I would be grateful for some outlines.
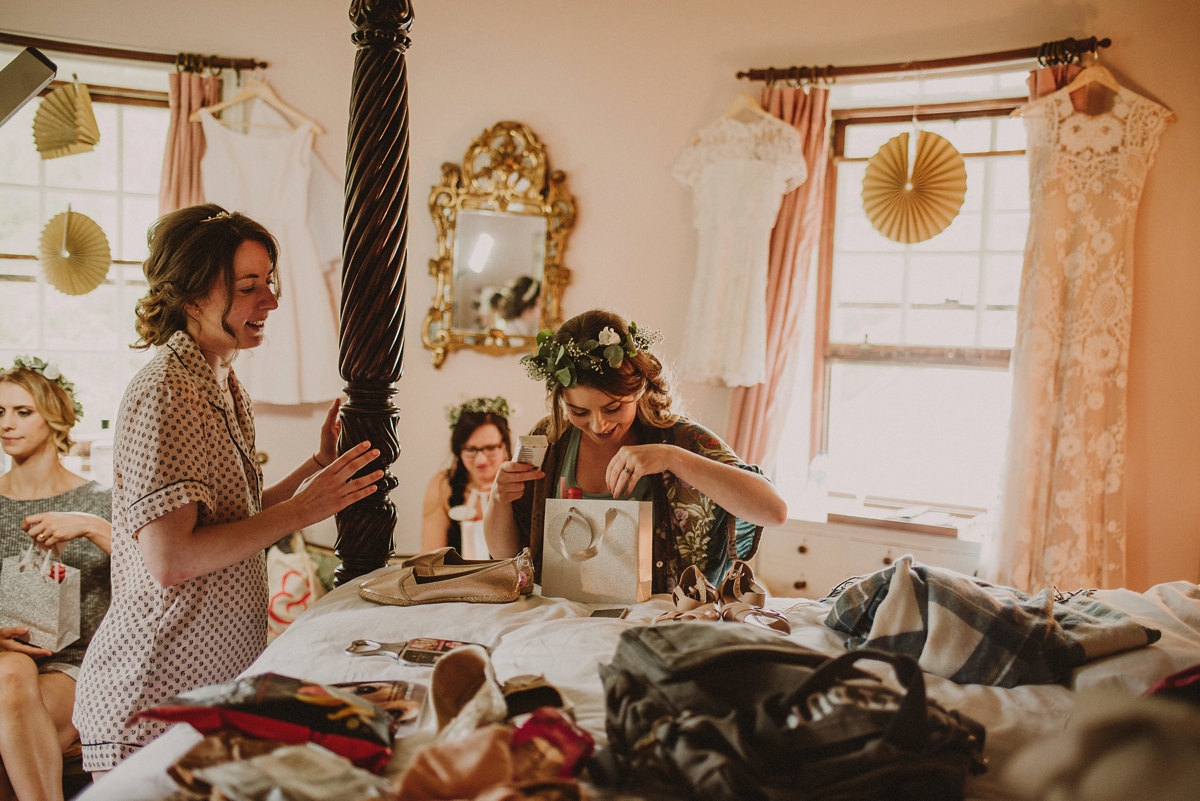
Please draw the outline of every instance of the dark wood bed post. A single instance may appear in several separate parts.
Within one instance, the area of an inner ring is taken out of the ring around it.
[[[399,484],[388,468],[400,454],[397,426],[400,411],[391,401],[403,369],[408,211],[409,124],[405,53],[411,42],[407,35],[413,23],[413,5],[407,0],[351,0],[349,15],[356,29],[351,38],[358,48],[354,66],[347,150],[340,344],[340,374],[346,383],[347,402],[342,405],[339,453],[364,440],[370,440],[381,456],[364,470],[384,469],[377,492],[337,514],[336,554],[342,561],[335,574],[338,585],[384,565],[390,554],[397,513],[387,494]]]

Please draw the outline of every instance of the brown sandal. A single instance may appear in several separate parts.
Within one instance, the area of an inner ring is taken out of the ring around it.
[[[654,623],[694,620],[704,620],[715,621],[720,620],[720,614],[716,607],[718,594],[697,566],[691,564],[680,575],[678,583],[673,592],[673,598],[675,609],[662,614],[655,619]]]
[[[732,563],[729,571],[721,582],[718,594],[721,604],[726,605],[742,603],[760,607],[766,602],[766,590],[755,581],[753,571],[749,564],[741,560],[735,559]]]
[[[746,603],[738,602],[722,606],[720,620],[732,622],[740,622],[755,626],[786,635],[791,633],[790,623],[784,615],[777,611],[763,608]]]

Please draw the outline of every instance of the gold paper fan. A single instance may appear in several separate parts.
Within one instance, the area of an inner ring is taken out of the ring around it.
[[[83,84],[64,84],[56,88],[43,99],[34,118],[33,129],[36,148],[44,160],[93,150],[101,137],[94,114],[87,86]]]
[[[946,228],[958,214],[965,198],[966,186],[966,171],[963,157],[946,139],[926,131],[920,131],[911,176],[908,171],[909,134],[903,133],[885,143],[868,161],[862,187],[863,207],[869,220],[878,231],[893,241],[910,244],[928,240]]]
[[[73,212],[68,207],[67,211],[52,218],[43,229],[40,240],[39,258],[48,282],[66,295],[83,295],[97,288],[105,279],[112,261],[108,240],[99,225],[87,216]]]

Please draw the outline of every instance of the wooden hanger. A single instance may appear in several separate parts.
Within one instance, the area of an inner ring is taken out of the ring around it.
[[[238,94],[228,100],[209,106],[204,109],[214,114],[232,106],[255,99],[261,100],[295,125],[311,121],[313,132],[321,136],[326,132],[318,123],[282,100],[266,81],[252,79],[247,81]],[[189,122],[196,122],[200,120],[199,110],[189,116]],[[278,126],[261,126],[251,123],[235,123],[231,124],[278,128]]]
[[[777,123],[782,123],[782,121],[765,110],[761,106],[758,99],[748,93],[742,92],[737,97],[724,114],[724,118],[733,118],[737,115],[743,112],[749,112]]]
[[[1069,95],[1081,88],[1093,83],[1099,83],[1114,92],[1119,92],[1122,88],[1110,71],[1097,63],[1083,69],[1065,88],[1065,93]]]

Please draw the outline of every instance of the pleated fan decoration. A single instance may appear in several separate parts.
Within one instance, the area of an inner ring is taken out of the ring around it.
[[[112,261],[109,243],[101,227],[89,217],[73,212],[69,206],[67,211],[52,218],[43,229],[40,240],[39,259],[48,282],[64,294],[76,296],[87,294],[97,288],[105,279]]]
[[[967,185],[964,158],[943,136],[920,130],[910,168],[909,133],[903,133],[886,142],[868,161],[862,187],[862,199],[867,218],[880,233],[896,242],[911,244],[928,240],[946,228],[958,214],[964,201]]]
[[[87,85],[76,82],[59,86],[44,97],[34,117],[33,130],[36,149],[44,160],[80,153],[92,151],[100,139],[100,133],[93,109]]]

